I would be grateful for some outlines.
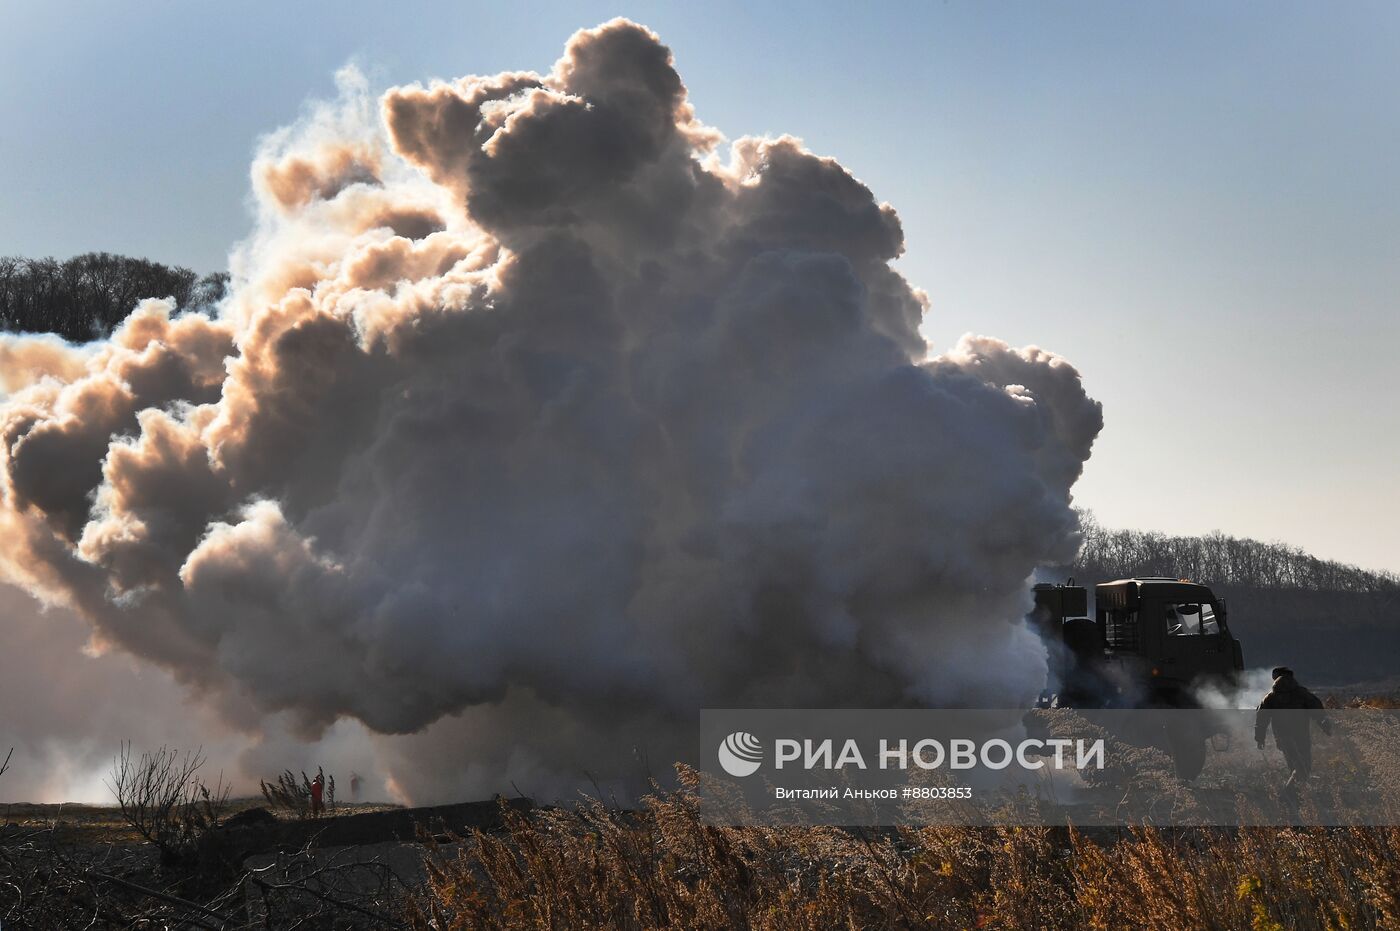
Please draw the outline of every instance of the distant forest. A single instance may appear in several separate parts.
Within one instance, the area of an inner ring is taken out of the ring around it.
[[[179,311],[210,308],[225,296],[229,278],[223,271],[202,276],[187,268],[164,265],[153,261],[99,252],[84,254],[61,262],[51,258],[34,259],[12,256],[0,257],[0,330],[53,333],[73,342],[85,342],[105,336],[144,298],[173,298]]]
[[[1215,584],[1242,587],[1339,592],[1400,593],[1400,576],[1386,572],[1372,572],[1352,565],[1317,558],[1294,546],[1235,537],[1216,532],[1203,536],[1170,536],[1156,532],[1102,528],[1088,511],[1080,513],[1085,538],[1075,569],[1098,579],[1154,575],[1206,580]]]

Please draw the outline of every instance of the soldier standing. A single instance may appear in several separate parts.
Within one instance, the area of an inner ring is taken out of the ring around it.
[[[1283,753],[1290,772],[1286,785],[1295,788],[1309,777],[1312,763],[1310,722],[1315,722],[1330,737],[1332,727],[1326,717],[1317,713],[1322,711],[1324,705],[1313,693],[1299,684],[1289,667],[1276,667],[1271,671],[1274,679],[1272,689],[1260,703],[1256,716],[1255,737],[1258,747],[1262,750],[1265,744],[1265,737],[1272,724],[1276,744]]]
[[[310,804],[312,817],[320,817],[324,810],[323,801],[324,778],[318,771],[318,775],[312,780],[310,788]]]

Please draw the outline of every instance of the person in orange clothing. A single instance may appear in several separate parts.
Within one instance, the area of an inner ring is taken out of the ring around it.
[[[318,773],[318,775],[312,780],[310,789],[311,793],[311,813],[312,817],[318,817],[324,812],[323,801],[323,794],[324,782],[322,774]]]

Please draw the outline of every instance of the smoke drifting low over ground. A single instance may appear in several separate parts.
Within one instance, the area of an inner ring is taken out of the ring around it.
[[[164,302],[146,302],[105,342],[78,347],[35,337],[0,337],[0,529],[4,575],[44,601],[69,606],[91,624],[93,642],[158,664],[234,726],[255,730],[272,715],[311,737],[347,717],[392,738],[378,741],[386,773],[417,799],[500,788],[512,777],[541,790],[578,781],[585,767],[609,775],[636,745],[661,769],[694,750],[675,735],[704,706],[924,703],[1005,704],[1042,685],[1044,649],[1020,624],[1034,567],[1069,563],[1079,542],[1069,494],[1102,421],[1073,367],[1051,353],[976,336],[933,358],[916,331],[927,302],[890,265],[905,247],[898,217],[842,166],[789,138],[724,140],[693,113],[667,47],[642,26],[617,21],[575,35],[549,74],[521,72],[394,88],[375,101],[354,74],[343,75],[343,97],[269,139],[253,168],[258,226],[233,257],[234,290],[218,316],[172,316]]]

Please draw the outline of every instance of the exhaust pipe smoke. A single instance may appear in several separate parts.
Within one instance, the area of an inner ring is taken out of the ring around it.
[[[673,735],[700,707],[873,705],[911,702],[998,705],[1032,696],[1045,678],[1045,649],[1022,624],[1034,567],[1071,562],[1080,540],[1069,494],[1103,421],[1074,368],[1052,353],[973,336],[933,358],[916,330],[927,301],[890,266],[904,247],[898,216],[837,162],[811,154],[794,138],[724,140],[695,116],[668,49],[646,28],[618,19],[574,36],[549,74],[520,72],[393,88],[375,102],[355,73],[342,74],[342,98],[268,139],[252,170],[258,226],[233,257],[234,290],[218,317],[175,316],[164,301],[145,301],[107,341],[78,348],[28,336],[0,336],[6,394],[0,395],[0,564],[7,579],[86,618],[96,648],[114,647],[160,665],[239,727],[276,715],[312,737],[345,717],[387,736],[378,743],[394,782],[415,799],[503,788],[508,777],[559,787],[616,767],[616,754],[642,744],[658,772],[694,750]]]

